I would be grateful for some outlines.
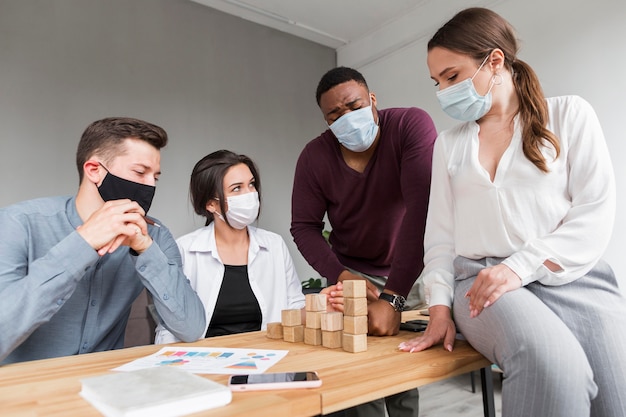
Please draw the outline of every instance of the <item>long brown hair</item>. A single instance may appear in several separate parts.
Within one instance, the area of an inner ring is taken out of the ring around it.
[[[546,128],[549,116],[546,101],[537,75],[529,65],[516,57],[518,50],[518,44],[513,27],[502,17],[489,9],[481,8],[468,8],[458,13],[438,30],[428,43],[428,50],[439,47],[470,56],[479,63],[496,48],[502,50],[505,56],[505,66],[512,73],[514,85],[519,99],[519,113],[523,126],[522,134],[524,156],[543,172],[549,171],[546,161],[541,151],[541,147],[547,146],[546,140],[555,150],[555,159],[560,155],[560,148],[559,139]]]

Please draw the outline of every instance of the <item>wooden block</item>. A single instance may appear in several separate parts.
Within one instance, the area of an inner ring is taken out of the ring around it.
[[[306,314],[305,324],[307,328],[317,329],[321,329],[321,318],[322,314],[325,314],[325,312],[311,311],[307,311]]]
[[[302,325],[302,314],[300,309],[291,309],[287,310],[281,310],[281,322],[283,326],[295,326]]]
[[[338,331],[343,329],[343,314],[340,312],[328,312],[324,313],[321,313],[321,329],[327,331]]]
[[[349,298],[365,298],[367,294],[366,293],[366,280],[342,280],[343,288],[343,296]]]
[[[311,328],[305,327],[304,332],[304,343],[310,345],[321,345],[322,343],[322,330],[319,328]]]
[[[362,352],[367,351],[367,334],[348,334],[344,333],[342,336],[342,346],[345,351],[353,353]]]
[[[349,316],[366,316],[368,311],[367,308],[367,298],[348,298],[344,297],[344,315]]]
[[[271,322],[273,323],[268,323],[267,326],[266,336],[271,339],[283,339],[283,327],[281,323],[277,322]]]
[[[327,298],[326,294],[313,293],[315,294],[305,294],[305,310],[308,312],[326,311],[327,302]]]
[[[296,343],[297,342],[304,342],[304,325],[298,325],[296,326],[283,326],[283,337],[284,341]]]
[[[368,334],[368,316],[344,316],[343,329],[344,333],[356,335],[357,334]]]
[[[328,331],[322,330],[322,344],[324,347],[333,349],[336,348],[340,348],[342,345],[342,330],[334,331]]]

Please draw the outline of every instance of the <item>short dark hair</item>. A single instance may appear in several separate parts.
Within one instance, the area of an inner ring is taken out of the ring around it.
[[[320,99],[323,94],[332,88],[340,84],[350,81],[355,81],[359,84],[362,85],[369,91],[366,81],[361,73],[354,69],[346,67],[336,67],[325,73],[318,84],[316,92],[316,100],[319,107],[320,103]]]
[[[110,162],[113,158],[122,154],[125,152],[123,145],[124,140],[129,138],[142,140],[148,143],[158,150],[166,146],[168,139],[167,133],[159,126],[137,119],[125,117],[109,117],[91,123],[84,131],[79,142],[76,155],[76,162],[79,175],[79,182],[82,182],[83,176],[83,166],[86,161],[94,155],[99,155],[105,162]]]
[[[221,213],[226,213],[226,204],[223,189],[223,184],[224,178],[228,170],[233,166],[240,164],[245,164],[250,170],[255,180],[255,187],[259,196],[259,201],[261,201],[261,181],[258,170],[254,162],[250,158],[245,155],[240,155],[228,150],[219,150],[206,156],[196,163],[192,171],[189,188],[191,204],[196,214],[206,217],[206,221],[205,225],[209,225],[213,220],[213,214],[209,212],[206,208],[207,203],[212,199],[217,198],[219,202]],[[230,226],[225,215],[223,220]]]

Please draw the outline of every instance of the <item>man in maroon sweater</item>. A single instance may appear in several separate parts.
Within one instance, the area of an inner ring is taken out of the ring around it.
[[[331,283],[348,279],[367,279],[369,334],[382,336],[398,334],[401,312],[407,297],[423,268],[423,241],[430,185],[432,152],[437,130],[428,114],[419,108],[376,109],[376,98],[359,72],[350,68],[338,67],[327,72],[318,83],[316,98],[329,129],[307,144],[298,159],[293,186],[291,233],[299,250],[310,265]],[[332,227],[329,246],[322,234],[326,213]]]

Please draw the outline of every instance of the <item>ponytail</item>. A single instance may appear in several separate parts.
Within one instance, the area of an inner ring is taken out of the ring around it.
[[[511,65],[515,88],[520,102],[519,112],[523,127],[522,135],[523,141],[523,151],[526,158],[532,162],[538,168],[545,173],[549,171],[545,158],[541,151],[541,147],[545,146],[548,141],[554,149],[555,153],[554,159],[558,158],[560,151],[559,139],[550,131],[546,127],[549,118],[547,106],[542,89],[536,74],[529,65],[520,60],[514,60]]]

